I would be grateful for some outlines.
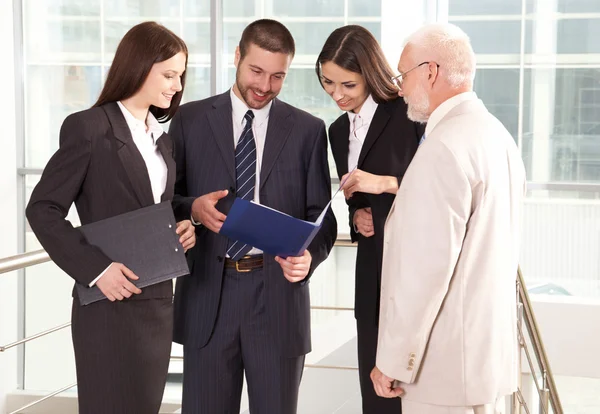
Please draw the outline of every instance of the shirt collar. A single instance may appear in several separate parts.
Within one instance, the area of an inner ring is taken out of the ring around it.
[[[370,124],[373,118],[378,106],[378,104],[373,100],[372,95],[369,95],[363,104],[358,114],[361,118],[363,120],[363,124]],[[351,124],[353,123],[355,118],[357,114],[351,111],[347,112]]]
[[[132,133],[132,134],[138,130],[142,130],[146,134],[146,126],[148,126],[148,131],[152,136],[154,141],[160,137],[164,132],[163,128],[151,112],[149,111],[145,122],[142,121],[134,117],[128,109],[119,101],[117,103],[123,114],[125,118],[127,124]]]
[[[444,117],[454,108],[460,104],[466,101],[471,100],[476,100],[477,96],[475,92],[465,92],[454,96],[448,99],[441,104],[434,110],[430,116],[426,126],[425,132],[425,136],[428,136],[431,132]]]
[[[238,125],[240,125],[243,123],[245,115],[248,110],[252,110],[254,114],[254,125],[258,127],[262,125],[269,117],[269,113],[272,105],[272,100],[264,107],[260,109],[255,109],[249,108],[244,101],[242,101],[234,92],[232,87],[230,93],[232,104],[232,110],[234,122]]]

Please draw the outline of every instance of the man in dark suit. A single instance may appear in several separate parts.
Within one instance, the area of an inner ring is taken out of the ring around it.
[[[173,120],[170,129],[176,148],[177,176],[174,205],[177,217],[191,217],[197,226],[197,246],[189,255],[191,274],[177,281],[175,298],[175,340],[184,345],[183,413],[239,414],[244,371],[247,379],[251,414],[295,414],[305,354],[310,351],[310,307],[308,279],[316,267],[326,258],[334,243],[337,231],[336,221],[331,211],[327,213],[322,228],[303,255],[284,259],[275,257],[218,234],[235,197],[249,199],[301,219],[315,221],[331,197],[324,122],[277,99],[295,51],[294,40],[284,25],[272,20],[260,20],[250,24],[244,31],[235,55],[236,81],[231,90],[223,94],[184,105]]]

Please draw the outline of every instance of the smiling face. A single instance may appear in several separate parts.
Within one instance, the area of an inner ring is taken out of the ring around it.
[[[142,101],[149,106],[153,106],[165,109],[169,108],[174,95],[178,92],[182,90],[181,77],[186,69],[186,56],[184,52],[180,52],[169,59],[162,62],[155,63],[152,67],[144,83],[136,95]]]
[[[236,49],[235,59],[236,73],[236,81],[234,87],[234,93],[247,104],[248,107],[254,109],[260,109],[264,107],[276,97],[280,93],[285,78],[292,60],[292,56],[288,54],[275,52],[270,52],[256,45],[251,43],[247,49],[246,55],[241,59],[239,48]]]
[[[369,95],[364,78],[361,74],[349,71],[330,61],[321,65],[321,82],[325,90],[332,98],[341,110],[358,113]]]

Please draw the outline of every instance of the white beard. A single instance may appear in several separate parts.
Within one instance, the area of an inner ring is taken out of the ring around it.
[[[408,106],[408,110],[407,115],[409,119],[415,122],[423,123],[427,122],[430,116],[429,109],[430,103],[429,98],[422,84],[419,83],[410,97],[405,96],[404,99]]]

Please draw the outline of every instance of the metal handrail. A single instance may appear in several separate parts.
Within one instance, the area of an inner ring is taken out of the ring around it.
[[[0,274],[22,269],[30,266],[50,261],[51,260],[48,254],[43,250],[34,251],[25,253],[0,259]]]
[[[521,326],[518,330],[519,336],[519,344],[525,352],[528,363],[538,396],[539,396],[540,404],[543,410],[543,414],[548,414],[547,408],[543,401],[542,389],[539,384],[537,377],[535,373],[535,370],[529,349],[526,345]]]
[[[354,370],[352,371],[358,370],[358,367],[346,366],[323,365],[318,364],[305,364],[304,367],[307,368],[312,368],[329,369],[350,370]],[[182,361],[184,357],[180,356],[171,356],[170,360]]]
[[[527,291],[520,266],[517,271],[519,295],[523,306],[524,321],[532,343],[533,350],[542,373],[545,377],[546,387],[549,393],[549,399],[554,414],[562,414],[563,410],[558,393],[546,351],[542,341],[540,331],[534,313],[531,301]],[[541,400],[542,407],[545,403]]]
[[[3,352],[9,349],[22,344],[26,343],[30,341],[47,335],[70,326],[72,324],[69,322],[62,325],[60,325],[50,329],[20,340],[0,347],[0,352]]]
[[[34,406],[55,396],[71,388],[75,387],[78,383],[74,383],[53,392],[39,399],[19,408],[16,410],[8,414],[18,414],[22,411],[29,408]]]
[[[520,338],[524,338],[522,330],[519,326],[519,342],[521,347],[525,349],[537,390],[540,395],[540,404],[546,414],[548,407],[541,394],[547,394],[554,414],[562,414],[563,410],[540,333],[529,296],[526,290],[522,273],[519,267],[517,274],[517,289],[520,301],[523,306],[523,314],[527,330],[531,340],[535,357],[543,376],[544,389],[540,389],[533,367],[527,344]],[[17,270],[37,264],[50,261],[48,254],[43,250],[36,251],[0,259],[0,274]],[[0,352],[68,327],[70,323],[64,324],[4,346],[0,346]],[[352,311],[354,308],[346,307],[312,306],[311,309],[316,310]],[[309,368],[341,369],[354,370],[358,368],[323,365],[305,364]],[[348,240],[339,239],[335,241],[335,246],[344,247],[353,247],[357,245]],[[517,397],[519,404],[529,411],[519,388],[517,392]],[[75,384],[50,394],[37,402],[40,402],[74,386]],[[15,413],[32,405],[30,405],[13,412]],[[171,359],[178,359],[182,357],[174,357]]]
[[[7,273],[15,270],[19,270],[27,267],[51,261],[51,260],[48,254],[44,249],[34,251],[25,253],[7,257],[0,260],[0,274]],[[337,239],[334,246],[343,247],[356,247],[355,243],[348,239]]]
[[[313,310],[322,310],[341,311],[354,311],[354,308],[352,307],[342,307],[322,306],[311,306],[310,309]]]
[[[519,387],[515,393],[516,395],[520,405],[524,408],[525,408],[526,414],[530,414],[530,412],[524,397],[523,396],[521,388]]]

